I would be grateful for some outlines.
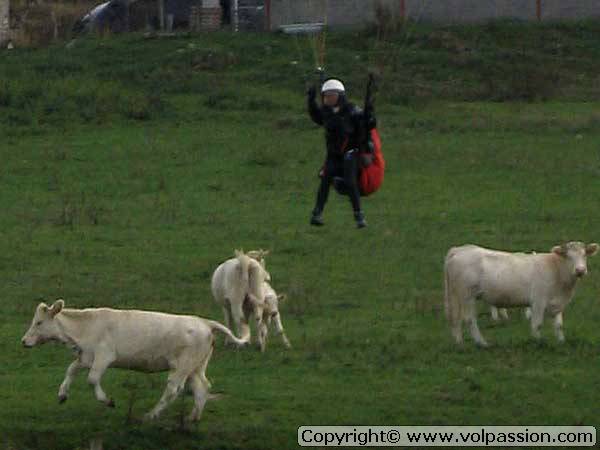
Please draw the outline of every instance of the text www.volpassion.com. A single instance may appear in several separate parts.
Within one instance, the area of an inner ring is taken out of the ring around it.
[[[596,442],[596,429],[592,426],[301,426],[298,430],[298,445],[303,446],[398,446],[533,446],[537,447],[542,446],[581,447],[594,446]]]

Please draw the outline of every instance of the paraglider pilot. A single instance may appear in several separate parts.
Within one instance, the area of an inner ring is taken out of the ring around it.
[[[348,196],[352,206],[357,227],[362,228],[367,225],[361,208],[360,193],[358,183],[359,170],[363,167],[368,167],[372,160],[373,146],[368,137],[370,129],[375,128],[375,119],[369,94],[363,110],[347,100],[344,84],[339,79],[329,77],[321,86],[321,106],[316,101],[316,89],[313,85],[307,90],[308,109],[311,119],[317,124],[325,128],[327,156],[320,174],[320,186],[318,190],[316,204],[312,212],[310,225],[320,226],[324,225],[323,216],[323,211],[328,198],[330,187],[332,183],[337,191]]]

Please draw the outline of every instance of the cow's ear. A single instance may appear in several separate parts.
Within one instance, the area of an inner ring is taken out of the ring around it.
[[[586,246],[586,255],[588,256],[592,256],[596,254],[598,252],[599,246],[597,243],[591,243]]]
[[[282,302],[286,300],[287,298],[288,297],[284,294],[281,294],[277,296],[278,302]]]
[[[262,250],[261,248],[261,256],[264,257],[270,254],[270,251],[268,250]]]
[[[47,304],[43,302],[39,304],[38,307],[39,310],[45,313],[49,311],[49,308]]]
[[[49,311],[49,312],[53,318],[55,316],[63,309],[64,305],[64,300],[60,299],[57,299],[52,306]]]
[[[555,246],[552,248],[552,252],[560,256],[566,256],[567,252],[566,247],[561,245],[562,246]]]

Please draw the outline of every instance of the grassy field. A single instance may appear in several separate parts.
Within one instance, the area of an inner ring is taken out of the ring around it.
[[[600,40],[597,23],[533,26],[502,23],[460,28],[410,27],[378,41],[369,33],[329,35],[328,66],[348,80],[351,99],[360,101],[369,67],[381,73],[377,109],[388,167],[382,191],[363,201],[369,228],[355,229],[348,200],[332,194],[325,213],[326,227],[315,229],[308,226],[324,152],[322,131],[312,126],[304,110],[303,93],[312,58],[308,41],[283,36],[203,35],[148,41],[137,35],[77,42],[72,49],[19,50],[0,54],[1,247],[0,256],[2,315],[0,322],[0,449],[85,449],[93,439],[102,441],[105,449],[295,448],[297,428],[302,425],[599,425],[597,407],[600,402],[599,360],[600,258],[589,260],[589,269],[565,315],[566,344],[557,345],[547,322],[542,342],[533,342],[522,314],[514,310],[508,323],[493,324],[482,305],[480,327],[493,347],[481,351],[469,339],[461,351],[453,345],[443,315],[442,259],[450,246],[469,242],[514,251],[546,251],[565,240],[599,241],[598,178],[600,174]],[[193,407],[190,396],[181,397],[156,423],[139,423],[140,417],[158,400],[167,377],[109,369],[102,385],[117,404],[114,410],[97,403],[83,373],[75,381],[68,402],[59,406],[56,394],[72,355],[68,349],[52,344],[26,351],[20,344],[38,302],[64,298],[68,307],[108,306],[195,314],[223,320],[210,295],[210,275],[236,249],[270,248],[267,264],[276,289],[289,295],[281,314],[294,349],[286,350],[274,336],[264,355],[255,350],[233,351],[219,344],[207,372],[220,399],[209,402],[199,425],[181,426],[181,416]]]

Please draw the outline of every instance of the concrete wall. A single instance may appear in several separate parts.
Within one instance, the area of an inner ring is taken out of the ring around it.
[[[271,24],[273,29],[284,24],[310,22],[322,22],[326,20],[328,24],[333,26],[340,25],[359,24],[365,22],[372,22],[374,19],[374,11],[375,0],[271,0]],[[392,5],[394,0],[387,0],[383,2]]]
[[[10,24],[9,17],[9,0],[0,0],[0,48],[4,48],[9,39]]]
[[[200,26],[202,30],[218,30],[221,25],[221,8],[219,0],[202,0],[201,22]]]
[[[542,19],[545,20],[570,19],[583,19],[591,17],[600,17],[600,0],[572,0],[568,1],[564,0],[542,0]]]
[[[538,0],[271,0],[271,28],[275,29],[282,24],[309,22],[322,22],[326,19],[330,26],[345,25],[359,25],[375,22],[375,7],[377,3],[384,5],[395,16],[403,15],[413,20],[446,23],[462,23],[486,21],[491,19],[510,18],[525,20],[537,20],[539,11],[541,20],[567,20],[591,18],[600,18],[600,0],[540,0],[538,9]]]
[[[525,20],[536,20],[537,0],[433,0],[429,1],[417,0],[406,0],[406,10],[407,16],[413,19],[433,22],[468,23],[500,18],[513,18]],[[580,0],[571,0],[575,3]]]

